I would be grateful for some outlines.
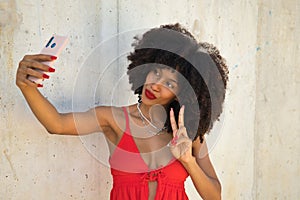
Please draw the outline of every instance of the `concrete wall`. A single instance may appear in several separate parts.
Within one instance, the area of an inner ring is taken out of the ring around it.
[[[111,177],[105,161],[107,155],[105,143],[94,144],[95,137],[103,142],[103,138],[96,134],[86,137],[53,136],[48,134],[33,116],[15,84],[15,75],[18,63],[25,53],[38,53],[42,46],[53,33],[68,35],[71,41],[54,65],[57,69],[41,91],[62,112],[86,109],[96,104],[106,104],[112,101],[120,105],[136,100],[129,94],[129,87],[124,78],[125,55],[118,55],[130,48],[132,34],[140,32],[142,28],[156,27],[161,24],[179,22],[193,32],[199,40],[211,42],[217,46],[227,61],[230,71],[230,79],[228,93],[221,121],[208,138],[211,158],[223,186],[223,199],[300,199],[300,191],[296,181],[300,175],[300,129],[299,125],[300,117],[299,108],[300,96],[299,67],[300,63],[299,54],[300,30],[299,1],[270,1],[207,1],[201,0],[167,1],[128,1],[122,0],[106,1],[102,0],[76,1],[10,1],[0,0],[0,129],[0,199],[108,199],[111,186]],[[189,179],[186,186],[190,199],[199,199]],[[97,61],[102,61],[98,68],[92,55],[98,52],[102,53]],[[119,80],[120,83],[112,95],[112,89]],[[88,63],[95,63],[95,68],[90,69]],[[109,42],[117,42],[113,45],[109,46]],[[91,149],[97,146],[96,151]]]

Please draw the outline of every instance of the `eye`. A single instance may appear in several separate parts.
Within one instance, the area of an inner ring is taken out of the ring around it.
[[[157,69],[154,69],[153,72],[157,77],[160,77],[160,73],[159,72]]]
[[[173,89],[175,87],[172,83],[168,81],[169,82],[166,82],[167,87]]]

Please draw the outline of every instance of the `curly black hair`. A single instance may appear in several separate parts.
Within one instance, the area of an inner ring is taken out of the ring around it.
[[[127,57],[130,62],[127,73],[129,76],[129,81],[132,85],[132,89],[135,94],[141,95],[147,74],[155,67],[165,66],[174,69],[182,75],[179,81],[180,91],[176,99],[171,102],[167,107],[168,111],[172,107],[175,113],[176,121],[181,105],[185,105],[185,125],[187,129],[189,137],[194,141],[199,136],[202,143],[206,132],[207,134],[212,127],[214,122],[219,119],[223,106],[228,78],[228,68],[223,57],[220,54],[217,48],[211,44],[203,42],[197,42],[191,33],[184,28],[178,23],[175,24],[163,25],[158,28],[153,28],[142,35],[142,38],[135,37],[135,42],[133,43],[134,51]],[[172,132],[169,116],[169,111],[165,125],[168,132]],[[141,66],[151,66],[149,67],[142,67],[141,70],[136,70]]]

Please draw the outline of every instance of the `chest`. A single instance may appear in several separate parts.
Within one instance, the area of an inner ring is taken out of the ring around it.
[[[130,152],[134,152],[133,156],[135,160],[135,163],[138,162],[143,165],[146,165],[149,170],[160,168],[165,166],[169,164],[174,158],[167,145],[172,138],[171,134],[166,133],[159,135],[148,135],[138,136],[136,132],[131,131],[130,134],[124,132],[120,134],[120,138],[116,139],[115,142],[108,142],[111,157],[114,154],[119,154],[113,156],[123,157],[122,155],[123,153],[125,157],[129,155],[128,161],[130,161]]]
[[[147,138],[136,138],[135,136],[134,141],[136,146],[144,163],[148,166],[149,169],[155,169],[163,167],[169,164],[172,159],[174,158],[168,146],[167,145],[171,139],[171,135],[166,133],[166,135],[156,136],[151,137]]]

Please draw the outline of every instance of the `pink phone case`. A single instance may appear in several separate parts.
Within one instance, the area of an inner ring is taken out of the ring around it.
[[[68,38],[66,36],[54,35],[53,35],[41,51],[40,53],[43,54],[50,55],[58,57],[61,52],[67,43],[68,42]],[[44,79],[39,79],[35,77],[29,76],[29,78],[28,79],[38,84],[41,84],[43,80]],[[53,62],[54,61],[49,61],[51,62],[42,62],[45,64],[49,66],[51,66]],[[46,74],[48,73],[46,72],[42,72]],[[42,70],[38,70],[36,71],[40,71]]]

